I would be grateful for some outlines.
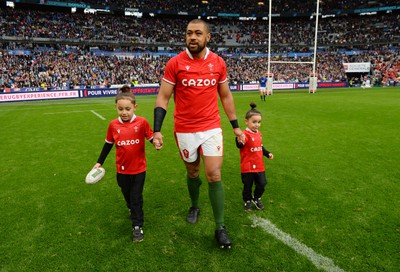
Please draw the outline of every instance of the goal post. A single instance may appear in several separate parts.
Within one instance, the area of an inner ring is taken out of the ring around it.
[[[309,83],[309,93],[316,93],[317,89],[317,84],[318,78],[316,73],[312,73],[310,74]]]
[[[271,81],[270,78],[271,64],[281,63],[294,64],[312,64],[312,71],[310,75],[309,84],[309,93],[316,93],[317,87],[317,75],[316,71],[317,51],[317,39],[318,35],[319,15],[319,8],[320,0],[316,0],[316,9],[315,14],[316,19],[315,22],[314,43],[314,47],[313,60],[311,61],[271,61],[271,45],[272,13],[272,0],[269,0],[269,15],[268,19],[269,23],[268,38],[268,68],[267,72],[268,76],[267,89],[267,94],[272,96],[273,88],[273,74]],[[311,18],[315,15],[313,13]]]
[[[267,95],[272,95],[273,93],[273,82],[274,80],[273,73],[267,73]]]

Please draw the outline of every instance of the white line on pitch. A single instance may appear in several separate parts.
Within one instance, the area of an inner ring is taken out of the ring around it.
[[[289,235],[282,231],[277,228],[273,223],[266,219],[260,218],[255,215],[248,216],[252,221],[254,226],[258,226],[260,227],[293,249],[298,253],[306,257],[319,269],[330,272],[344,272],[344,270],[334,264],[333,260],[318,254],[312,249],[308,247]]]
[[[93,110],[91,110],[92,113],[100,118],[100,119],[105,120],[107,119],[105,118],[104,117]]]
[[[59,112],[49,112],[43,114],[61,114],[76,113],[87,112],[87,110],[78,110],[80,111],[75,111]]]

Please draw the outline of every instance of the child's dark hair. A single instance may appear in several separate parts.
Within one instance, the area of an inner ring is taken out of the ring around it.
[[[257,115],[261,116],[261,112],[255,109],[257,105],[256,104],[255,102],[251,102],[250,105],[251,109],[246,113],[245,119],[250,119],[252,116]]]
[[[130,92],[121,92],[117,94],[115,99],[115,103],[119,102],[117,101],[123,99],[130,100],[133,105],[137,104],[136,103],[136,99],[134,95]]]
[[[119,92],[124,93],[129,93],[131,92],[130,87],[130,86],[126,84],[124,85],[123,86],[119,88],[118,92],[121,93]]]

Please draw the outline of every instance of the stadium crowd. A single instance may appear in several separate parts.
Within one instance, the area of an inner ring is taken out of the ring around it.
[[[147,0],[86,0],[82,2],[90,5],[132,8],[147,10],[182,11],[190,11],[198,13],[208,12],[221,13],[236,13],[239,11],[242,13],[268,13],[269,9],[269,2],[260,0],[243,0],[239,1],[223,0],[182,0],[178,1],[174,0],[155,0],[151,1]],[[398,0],[383,0],[379,1],[361,0],[353,1],[343,0],[325,0],[319,2],[322,9],[327,11],[340,10],[344,10],[398,5]],[[315,11],[317,0],[305,0],[301,1],[291,0],[273,0],[272,13],[309,13]],[[63,0],[55,0],[60,2]]]
[[[73,86],[104,86],[116,84],[143,83],[158,83],[163,75],[163,68],[169,59],[169,55],[151,54],[157,52],[179,52],[184,46],[184,37],[181,33],[187,23],[187,19],[171,18],[141,18],[93,14],[72,14],[68,13],[6,8],[0,10],[0,87],[28,87],[61,88]],[[343,62],[370,62],[372,66],[371,75],[376,82],[398,82],[400,75],[399,39],[400,35],[399,21],[400,16],[397,12],[383,15],[379,14],[366,17],[354,16],[321,19],[319,27],[317,62],[318,80],[349,81],[343,67]],[[211,49],[225,58],[228,66],[229,75],[232,82],[253,82],[267,71],[268,33],[268,24],[264,21],[246,21],[227,19],[215,19],[211,21],[212,37]],[[287,53],[300,52],[312,52],[315,22],[309,18],[297,17],[289,20],[282,18],[274,20],[271,39],[273,60],[298,61],[312,61],[312,54],[289,57]],[[270,67],[276,81],[307,81],[312,70],[309,64],[275,64]],[[132,57],[122,56],[115,53],[139,51],[143,53]],[[347,1],[337,1],[337,6],[344,9],[353,7]],[[150,8],[152,4],[145,1],[131,1],[132,6],[143,5]],[[108,56],[95,54],[93,48],[114,53]],[[117,1],[90,1],[96,3],[121,4]],[[241,8],[251,5],[253,1],[240,2]],[[291,8],[295,7],[297,1],[286,1]],[[182,7],[198,1],[182,1]],[[15,54],[19,51],[28,50],[29,54]],[[355,55],[348,55],[347,51],[358,51]],[[324,1],[327,8],[334,1]],[[233,8],[236,4],[231,1],[227,5]],[[218,3],[211,6],[218,10]],[[393,1],[383,1],[387,4],[393,4]],[[246,55],[258,53],[257,57]]]
[[[6,50],[1,50],[0,66],[1,68],[0,83],[6,87],[21,88],[21,87],[66,88],[73,86],[104,86],[118,84],[138,84],[158,83],[163,75],[163,69],[169,58],[168,56],[153,56],[149,54],[144,54],[136,57],[96,56],[89,51],[69,52],[62,50],[33,51],[33,55],[19,55],[9,54]],[[349,81],[343,67],[343,62],[370,61],[373,69],[373,76],[377,82],[397,81],[400,74],[400,58],[398,52],[388,51],[369,51],[356,56],[349,56],[345,53],[318,53],[317,68],[319,80],[334,81]],[[266,73],[268,60],[267,56],[247,58],[239,55],[238,57],[225,57],[231,82],[253,82]],[[304,82],[308,80],[313,67],[309,64],[285,64],[275,64],[270,67],[276,81],[297,82]],[[287,57],[277,57],[273,60],[294,60]],[[299,57],[300,61],[311,61],[310,57]]]
[[[49,12],[34,10],[11,9],[0,9],[0,36],[24,39],[37,38],[68,40],[72,42],[102,41],[147,44],[152,43],[175,44],[184,42],[182,31],[187,23],[187,19],[172,18],[140,18],[93,14],[72,14],[57,12]],[[318,39],[318,45],[323,46],[353,45],[364,46],[373,43],[386,43],[390,41],[396,41],[400,35],[400,29],[398,23],[400,19],[400,14],[389,14],[369,16],[350,16],[333,18],[329,17],[320,20],[318,27],[319,32]],[[222,19],[215,19],[210,22],[212,27],[211,31],[213,35],[212,44],[224,45],[228,44],[240,46],[268,45],[268,23],[264,21],[249,21]],[[314,44],[314,37],[315,21],[304,17],[298,17],[289,19],[285,18],[274,18],[271,33],[271,43],[277,46],[300,46],[309,47]]]

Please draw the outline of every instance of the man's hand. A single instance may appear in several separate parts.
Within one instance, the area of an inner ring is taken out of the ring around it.
[[[235,128],[234,131],[234,133],[238,139],[238,142],[242,144],[245,144],[246,140],[246,138],[244,134],[240,128]]]
[[[153,144],[156,149],[156,150],[160,150],[162,148],[163,144],[163,134],[162,136],[161,132],[154,132],[153,139]]]

